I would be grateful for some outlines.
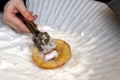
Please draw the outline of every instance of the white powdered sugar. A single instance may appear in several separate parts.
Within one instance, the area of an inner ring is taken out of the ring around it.
[[[47,70],[39,68],[32,60],[32,47],[33,43],[31,37],[31,35],[27,35],[16,33],[7,27],[5,27],[5,26],[1,28],[0,33],[0,79],[3,80],[9,80],[7,79],[14,80],[51,80],[86,80],[89,78],[88,73],[88,62],[87,55],[83,53],[86,51],[80,49],[79,51],[79,47],[80,48],[78,44],[79,42],[75,39],[74,35],[70,34],[66,34],[62,32],[56,31],[48,26],[40,27],[41,30],[46,31],[49,33],[52,38],[60,39],[64,40],[70,45],[72,52],[72,56],[68,63],[61,67],[56,69],[51,70]],[[46,58],[46,60],[50,59],[51,57],[51,55],[47,55]],[[52,56],[57,56],[56,54],[54,51]]]

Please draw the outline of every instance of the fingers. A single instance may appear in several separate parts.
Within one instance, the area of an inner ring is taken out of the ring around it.
[[[36,20],[38,16],[37,15],[33,15],[33,12],[29,12],[32,16],[33,20],[31,21],[35,21]]]
[[[16,30],[20,32],[29,32],[28,28],[23,24],[19,18],[12,14],[8,17],[7,21],[4,22],[8,24],[11,26]]]
[[[23,0],[12,0],[8,1],[8,2],[5,6],[3,14],[3,22],[9,25],[15,29],[16,30],[20,32],[29,32],[28,27],[27,29],[26,25],[24,25],[21,21],[16,15],[16,13],[20,12],[23,16],[25,18],[30,21],[34,21],[37,17],[37,15],[33,15],[33,13],[28,11],[24,4]]]
[[[23,15],[24,18],[30,21],[34,21],[37,17],[37,15],[33,15],[33,13],[28,11],[28,10],[24,4],[23,1],[19,1],[21,2],[18,4],[22,4],[18,6],[19,5],[15,5],[15,6],[19,12]]]

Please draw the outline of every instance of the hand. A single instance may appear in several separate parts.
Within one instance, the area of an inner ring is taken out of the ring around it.
[[[30,13],[25,6],[23,0],[9,0],[11,1],[7,1],[9,2],[5,5],[3,15],[3,22],[9,25],[16,30],[20,32],[29,32],[28,28],[26,27],[16,15],[16,13],[20,13],[19,12],[23,15],[24,18],[30,21],[34,21],[37,17],[37,15],[33,15],[31,11]]]

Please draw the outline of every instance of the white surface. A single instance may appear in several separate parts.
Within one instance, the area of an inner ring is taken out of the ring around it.
[[[120,75],[119,77],[120,71],[120,35],[119,37],[120,31],[120,23],[118,18],[105,4],[97,2],[90,0],[28,0],[28,8],[34,13],[39,15],[39,17],[36,21],[39,25],[39,29],[41,29],[49,32],[53,38],[54,37],[63,39],[66,41],[71,45],[72,51],[73,54],[71,59],[66,65],[61,68],[53,70],[43,70],[37,67],[36,65],[32,63],[31,56],[31,49],[32,43],[29,36],[13,32],[12,30],[4,25],[0,27],[0,43],[1,41],[0,50],[0,79],[3,80],[9,80],[7,79],[16,80],[33,80],[38,79],[45,80],[49,79],[50,80],[120,80]],[[46,25],[50,27],[40,27],[42,25]],[[11,34],[8,37],[7,33]],[[7,48],[8,49],[3,49],[3,48]],[[6,37],[3,36],[5,35]],[[10,41],[9,43],[7,42]]]
[[[4,77],[9,77],[9,79],[13,79],[11,76],[15,77],[14,80],[21,79],[25,79],[30,80],[39,78],[46,79],[53,79],[51,80],[57,79],[59,80],[64,79],[68,80],[69,78],[74,79],[78,78],[76,76],[82,73],[81,72],[81,71],[86,72],[86,71],[88,68],[86,67],[88,62],[86,58],[83,58],[87,55],[82,53],[84,53],[84,52],[78,51],[80,50],[76,48],[79,48],[78,43],[77,45],[78,41],[76,40],[74,40],[74,36],[69,34],[64,34],[60,32],[52,30],[51,28],[47,27],[41,27],[42,30],[49,32],[50,36],[51,34],[53,38],[57,38],[62,39],[68,42],[71,47],[72,51],[72,57],[70,61],[64,66],[60,68],[53,70],[44,70],[39,68],[34,64],[33,63],[31,55],[32,53],[32,48],[31,48],[28,46],[33,44],[31,43],[27,43],[27,42],[21,45],[20,44],[14,47],[10,47],[6,49],[1,49],[0,60],[0,74],[5,76],[1,76],[1,79],[4,80]],[[75,69],[78,68],[79,68],[76,73]],[[21,78],[17,77],[17,76],[21,76]],[[29,78],[30,76],[34,78]],[[20,42],[16,42],[14,43],[18,43]],[[8,74],[4,74],[5,72]],[[26,40],[26,38],[23,39]],[[81,57],[81,58],[78,57],[82,56]],[[16,74],[16,76],[14,76],[14,75]],[[28,38],[27,40],[29,41]],[[22,76],[24,75],[25,77]],[[60,77],[59,79],[57,78]],[[80,53],[78,52],[82,52]],[[80,65],[80,69],[79,67]],[[67,75],[69,76],[66,76]]]

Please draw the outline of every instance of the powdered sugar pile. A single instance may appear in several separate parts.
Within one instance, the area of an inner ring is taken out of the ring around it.
[[[27,35],[16,33],[8,27],[6,26],[1,26],[0,33],[0,69],[0,76],[1,80],[9,80],[7,79],[14,80],[20,80],[18,79],[25,80],[35,80],[39,79],[44,80],[80,80],[87,80],[89,76],[88,75],[88,63],[87,56],[88,55],[84,54],[84,49],[83,51],[79,51],[81,50],[78,44],[79,42],[75,39],[74,35],[70,34],[66,34],[62,32],[56,31],[48,26],[40,27],[41,30],[46,31],[54,38],[56,38],[64,40],[71,46],[72,53],[72,57],[68,63],[62,67],[57,69],[51,70],[47,70],[41,69],[33,63],[31,55],[32,53],[32,47],[33,43],[31,39],[31,35]]]

